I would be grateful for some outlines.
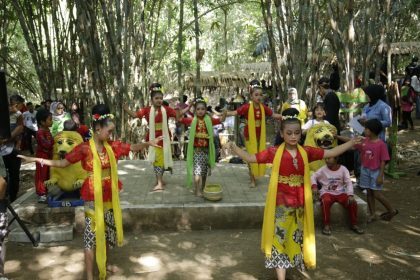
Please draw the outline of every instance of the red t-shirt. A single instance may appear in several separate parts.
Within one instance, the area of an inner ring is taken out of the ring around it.
[[[196,133],[194,141],[194,147],[208,147],[209,145],[208,131],[207,130],[204,119],[199,119],[197,120],[196,129]],[[182,118],[179,122],[185,125],[190,126],[193,120],[193,118]],[[220,119],[216,118],[211,118],[212,124],[212,125],[216,125],[221,124],[221,123]]]
[[[45,130],[41,127],[36,133],[37,147],[36,156],[39,157],[47,159],[51,159],[53,150],[54,140],[50,131],[49,130]]]
[[[379,169],[382,161],[386,161],[390,160],[390,157],[388,151],[387,145],[380,139],[374,142],[370,141],[369,138],[365,138],[362,144],[355,145],[355,148],[360,152],[361,160],[361,164],[362,166],[371,170],[375,170]]]
[[[262,116],[262,114],[259,106],[254,106],[254,117],[256,125],[256,136],[258,140],[260,138],[261,130],[261,121],[265,121],[266,120],[261,120]],[[238,115],[245,117],[248,121],[248,113],[250,105],[251,104],[247,103],[238,108],[237,111]],[[273,115],[273,111],[267,106],[263,104],[262,105],[266,116],[271,116]],[[244,130],[244,135],[246,139],[247,141],[249,137],[248,129],[248,125],[247,125]]]
[[[304,204],[304,165],[302,156],[298,152],[296,157],[298,166],[297,170],[293,164],[293,158],[289,152],[285,149],[282,156],[279,171],[279,179],[277,192],[276,205],[284,205],[290,207],[302,207]],[[272,163],[274,159],[278,146],[274,146],[256,154],[257,163]],[[324,149],[304,146],[304,148],[307,153],[309,162],[310,162],[322,159],[324,155]],[[293,182],[291,184],[289,180]]]
[[[155,116],[155,138],[163,135],[162,130],[162,113],[160,108],[159,108],[156,115]],[[142,118],[144,117],[148,122],[149,120],[151,106],[141,109],[136,112],[137,117],[141,119]],[[175,110],[168,106],[162,106],[166,109],[167,118],[176,118],[177,114],[176,110]],[[149,132],[147,132],[146,139],[146,141],[149,141]],[[158,145],[163,146],[163,141],[159,141]]]
[[[81,160],[81,164],[84,170],[88,171],[90,175],[86,178],[82,186],[81,191],[81,198],[86,201],[94,201],[93,171],[93,155],[90,147],[89,142],[83,142],[74,148],[71,152],[66,155],[66,160],[73,164]],[[112,201],[112,193],[110,171],[110,164],[108,155],[106,152],[105,147],[99,154],[101,162],[102,171],[103,201]],[[119,141],[109,141],[115,156],[117,160],[118,159],[123,156],[127,156],[130,152],[131,146],[130,144],[123,143]],[[118,181],[118,187],[121,191],[122,185],[120,181]]]

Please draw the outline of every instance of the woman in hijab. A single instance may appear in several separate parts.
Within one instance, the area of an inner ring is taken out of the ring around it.
[[[71,118],[70,114],[65,112],[65,107],[63,103],[59,102],[52,102],[50,107],[50,111],[52,115],[53,121],[53,123],[51,129],[51,133],[53,137],[63,130],[65,121],[71,119]]]
[[[358,121],[363,124],[368,120],[372,119],[376,119],[380,121],[384,129],[382,131],[379,135],[379,138],[385,142],[386,141],[385,132],[385,128],[390,126],[392,122],[392,114],[391,107],[383,100],[386,98],[385,89],[382,85],[370,85],[366,87],[365,86],[364,90],[369,99],[369,103],[364,106],[362,114],[362,118]]]

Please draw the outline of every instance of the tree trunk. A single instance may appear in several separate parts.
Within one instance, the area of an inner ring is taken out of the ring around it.
[[[198,9],[198,5],[197,1],[199,0],[195,0],[193,1],[194,9],[194,22],[195,20],[194,29],[195,34],[196,52],[196,69],[195,86],[194,97],[196,98],[201,96],[201,73],[200,64],[202,56],[200,53],[200,42],[199,38],[200,34],[199,26]]]
[[[179,100],[182,100],[183,91],[182,80],[182,62],[183,42],[183,34],[184,14],[184,0],[180,0],[179,22],[178,35],[177,59],[177,82],[179,93]]]

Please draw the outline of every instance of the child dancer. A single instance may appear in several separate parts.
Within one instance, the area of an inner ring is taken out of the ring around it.
[[[244,134],[246,141],[246,148],[249,154],[253,154],[265,150],[266,146],[266,116],[271,116],[276,119],[280,119],[282,115],[274,113],[268,106],[262,104],[263,95],[262,88],[259,81],[253,80],[250,84],[250,102],[241,106],[235,111],[228,111],[226,115],[229,116],[233,116],[237,115],[245,117],[247,120],[247,126],[245,127]],[[265,173],[265,164],[256,164],[254,163],[249,165],[249,172],[251,184],[251,188],[256,186],[256,177],[262,177]]]
[[[324,103],[317,103],[313,109],[312,112],[312,120],[308,120],[303,126],[302,129],[302,133],[304,134],[313,126],[320,123],[324,123],[329,124],[329,122],[328,121],[324,119],[326,115]]]
[[[160,83],[153,83],[149,88],[151,96],[152,106],[146,107],[136,112],[130,111],[127,104],[124,105],[124,110],[132,117],[141,119],[144,117],[148,122],[149,130],[146,136],[146,141],[153,140],[157,137],[163,136],[163,140],[158,144],[164,148],[156,147],[149,147],[148,160],[153,163],[155,175],[156,175],[157,183],[152,190],[154,192],[163,191],[164,189],[163,174],[166,169],[172,170],[173,165],[170,139],[170,134],[168,126],[168,118],[177,118],[177,111],[167,106],[163,106],[163,95]]]
[[[348,209],[351,222],[351,230],[358,234],[362,234],[365,232],[357,226],[357,203],[353,195],[353,186],[350,178],[350,174],[348,170],[345,166],[338,164],[337,157],[333,157],[325,159],[326,165],[322,167],[312,175],[311,180],[315,197],[318,197],[318,184],[321,184],[320,195],[320,199],[322,204],[323,218],[323,228],[322,233],[326,235],[331,235],[330,220],[330,207],[336,202],[340,203],[344,208]]]
[[[40,109],[37,113],[36,117],[39,128],[36,134],[37,146],[36,157],[46,159],[51,159],[53,150],[54,140],[50,131],[50,127],[52,126],[52,114],[48,110],[44,109]],[[40,203],[46,203],[47,199],[47,189],[43,181],[49,180],[49,166],[36,163],[35,184],[36,192],[39,198],[38,201]]]
[[[353,146],[356,140],[346,143],[329,150],[325,150],[318,148],[298,146],[301,135],[301,122],[296,115],[289,115],[289,112],[297,112],[292,108],[283,111],[280,133],[285,141],[278,147],[272,147],[255,154],[250,154],[238,148],[235,144],[230,144],[233,151],[244,160],[250,163],[273,163],[265,208],[262,235],[261,247],[266,256],[266,267],[276,269],[278,279],[285,279],[287,268],[296,267],[302,269],[307,268],[314,268],[316,264],[314,223],[311,186],[310,179],[309,162],[325,158],[338,156]]]
[[[388,211],[380,215],[383,220],[390,221],[394,216],[398,214],[398,210],[392,207],[390,203],[382,193],[384,176],[385,162],[390,159],[386,145],[379,137],[383,129],[382,123],[376,119],[366,120],[364,133],[366,137],[362,144],[354,146],[360,153],[361,159],[361,163],[360,186],[367,189],[367,197],[370,216],[367,222],[371,222],[377,219],[375,203],[375,199],[379,201]]]
[[[105,279],[107,269],[106,265],[107,253],[107,248],[112,247],[116,244],[121,247],[123,240],[122,215],[119,200],[119,191],[122,187],[121,183],[118,179],[117,166],[117,159],[123,156],[127,156],[130,151],[138,151],[148,146],[157,146],[157,143],[162,140],[162,137],[158,137],[146,143],[136,144],[127,144],[116,141],[110,141],[109,139],[115,128],[113,117],[108,107],[102,103],[92,108],[92,127],[94,134],[92,138],[87,142],[82,143],[77,146],[61,160],[51,160],[22,156],[18,156],[28,162],[35,162],[40,164],[41,166],[46,165],[56,167],[65,167],[73,163],[80,161],[82,162],[82,167],[91,174],[85,180],[81,189],[81,196],[85,203],[85,228],[84,232],[85,262],[88,280],[93,280],[94,260],[96,256],[96,261],[99,271],[99,279]],[[93,250],[96,246],[96,254],[94,254]]]
[[[201,197],[202,195],[202,190],[204,189],[208,172],[208,167],[213,168],[215,164],[216,155],[213,131],[213,125],[217,125],[224,121],[224,115],[221,119],[209,117],[206,113],[207,109],[206,102],[202,99],[197,99],[195,103],[195,114],[194,118],[181,118],[180,121],[182,124],[191,126],[189,134],[189,138],[187,154],[187,186],[191,187],[193,176],[194,174],[194,179],[195,195]]]

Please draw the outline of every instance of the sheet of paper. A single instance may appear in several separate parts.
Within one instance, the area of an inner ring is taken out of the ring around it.
[[[361,117],[360,115],[357,115],[350,120],[349,125],[351,127],[355,130],[354,131],[361,135],[364,131],[364,126],[362,126],[358,120],[362,118]]]

